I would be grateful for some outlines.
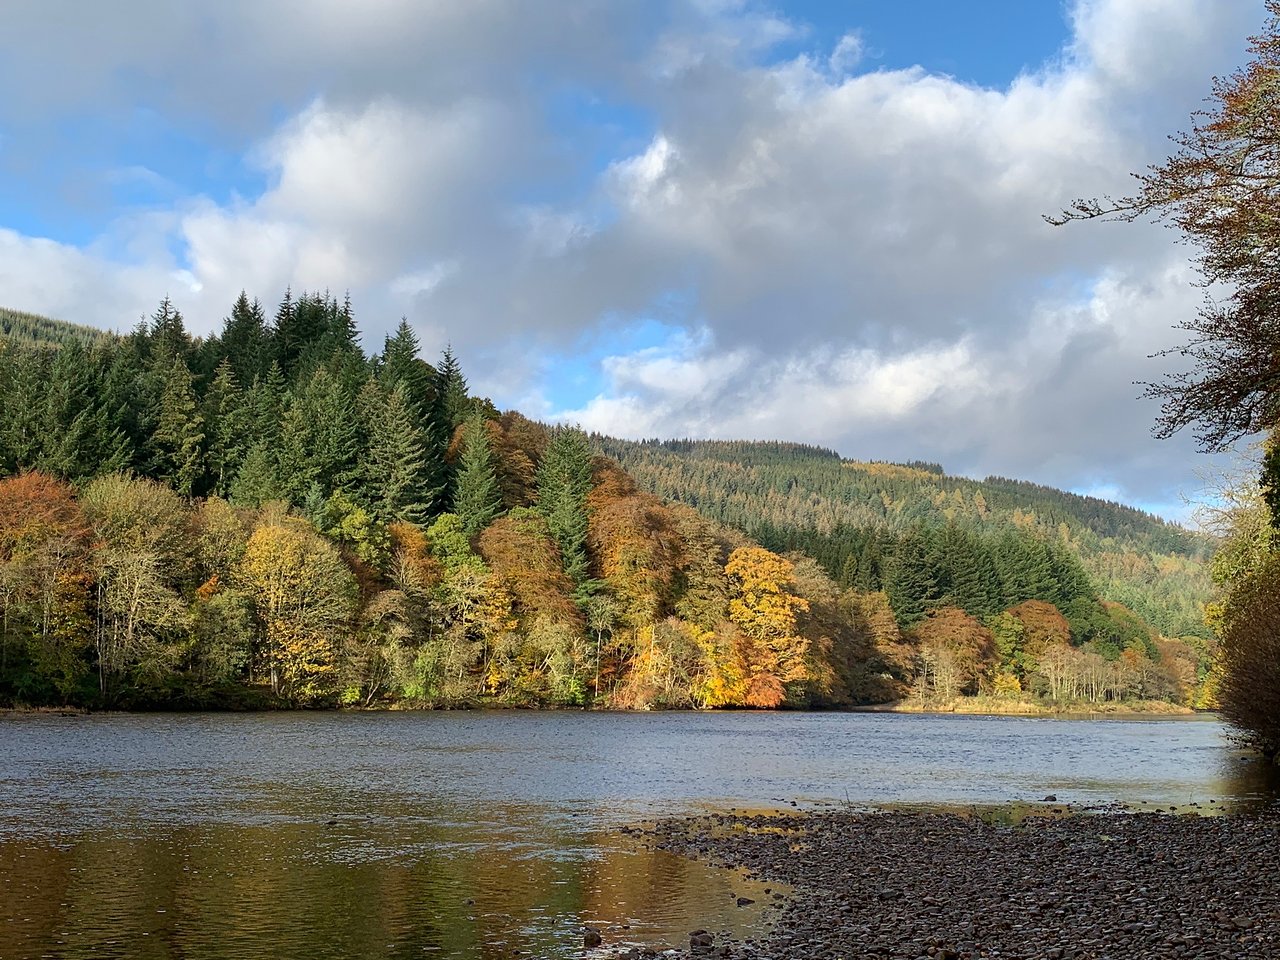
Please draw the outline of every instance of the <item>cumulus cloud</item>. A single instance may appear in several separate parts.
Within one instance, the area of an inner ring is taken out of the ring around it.
[[[1197,307],[1185,254],[1166,230],[1135,225],[1051,228],[1039,217],[1078,196],[1125,191],[1128,173],[1160,158],[1207,91],[1209,77],[1241,62],[1245,36],[1262,21],[1262,2],[1206,5],[1190,0],[1078,0],[1069,9],[1072,38],[1055,61],[991,90],[921,70],[867,70],[857,22],[825,49],[780,58],[779,45],[809,42],[805,25],[749,0],[542,4],[487,0],[465,5],[384,0],[369,5],[231,0],[211,12],[150,0],[87,7],[67,0],[19,0],[0,6],[0,84],[24,94],[0,101],[5,157],[28,155],[68,109],[154,110],[178,123],[210,125],[263,184],[247,197],[169,196],[160,210],[109,225],[100,242],[83,248],[0,232],[7,297],[14,305],[111,326],[108,317],[137,316],[167,290],[201,329],[213,329],[240,287],[270,299],[286,286],[350,288],[371,343],[406,313],[433,349],[452,339],[476,382],[502,402],[541,397],[542,412],[624,435],[709,435],[808,439],[862,457],[930,457],[959,472],[1010,474],[1162,502],[1193,474],[1189,442],[1155,443],[1133,382],[1161,375],[1147,355],[1177,341],[1170,324]],[[681,332],[668,345],[606,359],[599,396],[573,409],[556,409],[554,377],[541,357],[651,318]],[[82,49],[72,70],[36,70],[55,50]],[[567,133],[561,104],[572,100],[602,111],[575,116]],[[608,104],[623,104],[632,119],[621,130]]]

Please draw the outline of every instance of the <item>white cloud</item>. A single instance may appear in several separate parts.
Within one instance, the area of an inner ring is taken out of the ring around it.
[[[1245,36],[1262,22],[1261,1],[1207,5],[1191,0],[1079,0],[1070,10],[1074,39],[1058,61],[990,90],[917,70],[858,72],[864,51],[855,23],[824,59],[773,60],[772,50],[805,34],[782,15],[745,0],[550,5],[488,0],[466,5],[379,0],[375,14],[338,2],[232,0],[200,15],[158,0],[131,0],[59,18],[51,2],[0,5],[0,86],[24,93],[0,103],[7,157],[68,105],[110,113],[124,103],[213,124],[268,179],[260,194],[223,201],[181,196],[154,215],[115,224],[98,244],[81,249],[0,231],[0,280],[12,305],[118,327],[171,291],[199,329],[213,329],[241,288],[269,300],[288,286],[350,288],[372,344],[405,312],[434,347],[452,339],[473,378],[500,401],[549,395],[540,353],[649,315],[687,332],[666,348],[607,360],[608,390],[569,416],[593,428],[635,435],[776,436],[820,442],[862,456],[939,458],[956,471],[1019,474],[1062,485],[1104,485],[1154,499],[1191,472],[1189,443],[1150,441],[1151,405],[1135,402],[1132,382],[1160,376],[1146,355],[1178,341],[1170,325],[1197,307],[1182,248],[1163,229],[1093,224],[1054,230],[1039,217],[1081,195],[1124,192],[1131,171],[1166,155],[1166,136],[1200,106],[1210,77],[1241,62]],[[653,129],[598,136],[630,143],[625,156],[586,161],[546,100],[585,90],[653,119]],[[73,68],[50,74],[37,66],[68,45],[86,51]]]

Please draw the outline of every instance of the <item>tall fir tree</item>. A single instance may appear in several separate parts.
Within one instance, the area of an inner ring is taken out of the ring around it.
[[[222,355],[229,363],[238,384],[245,385],[252,384],[255,379],[266,375],[270,360],[270,346],[265,314],[259,300],[250,301],[243,290],[225,321],[221,341]]]
[[[230,360],[225,358],[215,372],[213,381],[204,399],[203,412],[207,437],[207,468],[211,478],[214,492],[223,497],[227,496],[251,440],[249,426],[249,411]]]
[[[157,423],[151,439],[155,477],[168,483],[183,496],[193,496],[204,475],[203,443],[205,438],[204,424],[197,402],[191,374],[181,357],[175,357],[165,378]]]
[[[559,547],[565,572],[577,587],[588,579],[589,567],[586,546],[588,530],[586,499],[591,490],[591,449],[586,436],[580,429],[561,426],[553,429],[550,441],[544,452],[536,474],[538,509],[546,519],[551,533]]]
[[[402,520],[422,525],[434,512],[433,508],[441,490],[428,488],[424,458],[425,442],[404,384],[398,382],[389,394],[384,394],[374,381],[370,381],[361,396],[370,395],[364,404],[369,427],[369,447],[364,462],[364,473],[375,515],[384,523]]]
[[[453,503],[453,512],[459,517],[466,537],[474,538],[501,513],[502,501],[492,451],[485,422],[478,414],[464,423],[461,455],[459,459]]]
[[[355,399],[344,382],[322,365],[316,369],[306,382],[293,389],[281,425],[280,454],[280,479],[291,501],[301,505],[314,485],[318,485],[325,499],[335,491],[348,488],[356,479],[359,459],[362,452],[360,426],[355,409]]]
[[[192,341],[185,328],[184,320],[180,312],[166,295],[152,316],[149,328],[149,338],[155,366],[167,372],[173,358],[181,358],[185,363],[189,359],[192,347]]]
[[[446,345],[435,379],[435,415],[441,426],[449,435],[469,418],[471,408],[466,381],[459,364],[450,347]]]

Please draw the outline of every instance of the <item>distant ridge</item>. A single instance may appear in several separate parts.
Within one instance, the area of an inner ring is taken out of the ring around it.
[[[914,531],[938,531],[955,526],[984,537],[1011,528],[1034,531],[1075,551],[1105,597],[1134,609],[1168,636],[1206,635],[1201,608],[1212,592],[1205,563],[1212,546],[1209,538],[1134,507],[997,475],[983,480],[948,476],[938,464],[924,461],[901,464],[841,459],[834,451],[804,444],[744,441],[630,441],[597,436],[600,451],[618,460],[643,488],[668,499],[686,503],[712,519],[740,529],[772,550],[800,550],[815,558],[844,585],[872,540],[884,547]]]
[[[58,347],[73,341],[89,346],[119,339],[116,334],[89,326],[76,324],[39,315],[0,307],[0,335],[15,342]]]

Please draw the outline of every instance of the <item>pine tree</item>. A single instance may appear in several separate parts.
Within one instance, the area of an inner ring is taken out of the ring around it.
[[[387,391],[402,383],[417,418],[424,418],[430,415],[435,371],[418,357],[419,343],[416,335],[406,318],[402,318],[394,335],[386,337],[379,365],[379,379]]]
[[[250,430],[254,439],[276,444],[279,439],[288,393],[282,368],[273,360],[264,379],[254,381],[246,399]]]
[[[185,363],[189,356],[192,346],[191,338],[186,331],[182,315],[166,295],[161,302],[155,314],[152,315],[149,332],[153,360],[160,369],[167,371],[174,358],[181,358]]]
[[[265,502],[286,499],[286,492],[280,482],[277,455],[269,444],[259,441],[250,446],[230,487],[230,498],[232,502],[243,506],[258,507]]]
[[[366,402],[370,441],[364,468],[369,498],[374,505],[377,518],[387,524],[399,519],[422,525],[428,518],[441,491],[428,487],[425,474],[424,452],[425,440],[416,422],[404,383],[398,383],[388,396],[371,380],[362,395],[372,394]]]
[[[457,477],[452,511],[460,518],[465,534],[470,538],[482,531],[501,512],[501,496],[485,422],[480,416],[473,416],[464,426],[462,450]]]
[[[565,572],[577,587],[588,578],[588,561],[586,549],[588,526],[586,499],[591,490],[591,451],[586,435],[580,430],[561,426],[555,428],[538,468],[537,477],[538,509],[547,520],[550,531],[560,549]]]
[[[174,358],[164,382],[157,425],[151,439],[156,477],[167,482],[183,496],[192,496],[204,473],[202,444],[205,438],[204,423],[197,404],[191,373],[181,358]]]
[[[79,341],[70,341],[57,351],[49,368],[44,397],[44,417],[41,430],[43,450],[37,465],[42,469],[69,480],[84,481],[100,474],[122,470],[128,465],[129,455],[128,444],[122,432],[114,426],[107,410],[102,404],[103,393],[99,378],[102,367],[101,358],[89,352]]]
[[[234,304],[230,316],[226,319],[221,340],[223,357],[229,362],[238,384],[250,384],[257,378],[266,375],[270,359],[269,352],[269,339],[264,312],[259,300],[249,301],[243,290]]]
[[[887,575],[885,587],[890,603],[902,629],[908,630],[922,620],[926,613],[935,606],[939,598],[929,545],[919,532],[911,532],[900,541]]]
[[[450,347],[446,346],[435,379],[435,390],[436,418],[447,434],[452,435],[453,431],[468,419],[471,407],[467,390],[467,383],[456,358],[453,354]]]
[[[356,415],[354,398],[343,381],[322,366],[316,369],[307,381],[292,391],[281,425],[280,450],[280,478],[289,498],[300,505],[314,484],[318,484],[325,499],[336,490],[348,488],[356,479],[361,448],[359,422]]]
[[[203,413],[207,436],[207,465],[212,479],[214,491],[220,496],[227,496],[232,481],[238,471],[249,442],[249,413],[230,360],[222,361],[216,371],[213,382],[204,400]]]

